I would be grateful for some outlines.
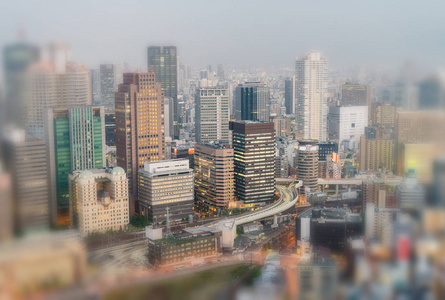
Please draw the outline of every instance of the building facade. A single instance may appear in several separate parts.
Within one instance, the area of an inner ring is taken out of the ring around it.
[[[206,143],[211,141],[220,140],[229,141],[229,120],[230,116],[229,101],[229,93],[227,88],[210,87],[210,88],[198,88],[195,95],[195,103],[196,119],[195,123],[196,137],[196,141],[200,143]]]
[[[116,80],[115,66],[112,64],[100,64],[100,81],[101,101],[101,105],[114,107],[115,87],[115,78]]]
[[[228,203],[234,200],[234,149],[219,143],[207,144],[195,144],[195,188],[198,207],[215,214],[220,210],[228,207]]]
[[[75,171],[69,175],[70,201],[70,214],[71,226],[78,228],[82,235],[86,236],[92,233],[103,233],[110,230],[116,231],[125,229],[129,222],[129,203],[128,180],[123,169],[119,167],[111,169],[92,169],[80,171]]]
[[[359,167],[361,171],[365,171],[372,170],[376,171],[379,169],[393,170],[394,164],[394,144],[393,140],[375,139],[367,139],[365,135],[362,135],[360,140],[359,153]]]
[[[50,176],[50,184],[51,211],[53,224],[64,225],[70,224],[69,215],[69,187],[68,176],[72,171],[96,168],[104,168],[106,163],[105,156],[105,115],[103,106],[77,106],[79,107],[61,108],[48,108],[46,111],[46,139]]]
[[[341,100],[340,105],[343,106],[365,106],[370,107],[371,103],[371,86],[359,84],[348,82],[342,86]]]
[[[236,88],[235,95],[235,117],[237,121],[246,120],[254,121],[269,122],[270,118],[270,89],[266,85],[259,82],[247,82],[243,84],[239,84]]]
[[[295,102],[295,76],[284,79],[286,80],[285,81],[284,94],[285,100],[286,114],[295,114],[295,107],[296,109]]]
[[[177,159],[155,162],[146,162],[144,169],[139,171],[139,203],[141,212],[153,223],[161,223],[167,220],[167,209],[169,212],[169,220],[179,220],[184,219],[193,214],[194,200],[194,172],[189,166],[189,161],[185,159]]]
[[[303,181],[303,186],[304,192],[315,192],[318,187],[318,154],[319,148],[317,144],[319,142],[316,140],[299,140],[296,156],[296,171],[297,179]]]
[[[359,140],[360,136],[364,134],[366,125],[368,126],[368,106],[351,106],[347,107],[339,106],[330,106],[329,109],[329,113],[328,117],[329,123],[329,136],[330,140],[335,140],[340,143],[345,140],[351,140],[349,139]]]
[[[178,99],[177,92],[178,94],[177,71],[178,67],[177,62],[177,48],[174,46],[166,46],[162,47],[158,46],[150,46],[147,50],[148,72],[154,72],[156,76],[156,82],[161,83],[162,91],[165,97],[173,98],[173,105],[172,109],[173,115],[173,126],[169,135],[170,137],[179,138],[179,133],[178,122],[179,118],[178,111]]]
[[[143,169],[145,162],[162,160],[165,156],[164,108],[164,99],[161,88],[161,84],[156,82],[155,73],[124,73],[123,82],[119,86],[115,96],[116,143],[116,147],[117,165],[123,168],[126,173],[129,180],[130,204],[130,215],[137,211],[138,175],[138,171]]]
[[[260,204],[273,200],[275,192],[275,180],[274,176],[275,166],[275,135],[273,123],[245,121],[239,122],[230,122],[230,128],[232,131],[232,143],[234,151],[234,166],[235,196],[237,201],[241,201],[247,204]]]
[[[327,97],[327,60],[318,53],[311,52],[305,57],[296,60],[296,65],[295,92],[296,106],[297,138],[304,139],[316,139],[320,141],[325,141],[327,137],[327,116],[328,112]]]

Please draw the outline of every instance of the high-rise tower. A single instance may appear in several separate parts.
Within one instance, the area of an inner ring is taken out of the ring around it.
[[[235,93],[236,97],[235,101],[235,117],[237,121],[246,120],[254,121],[269,122],[270,118],[270,89],[264,84],[257,82],[246,82],[246,83],[238,85]]]
[[[124,73],[123,78],[123,83],[119,85],[118,90],[115,95],[116,144],[117,165],[123,168],[127,174],[129,181],[130,203],[130,214],[133,214],[137,208],[136,204],[137,198],[137,178],[138,170],[143,170],[145,162],[163,160],[165,155],[164,110],[164,99],[161,89],[161,84],[156,82],[155,73]]]
[[[177,95],[178,91],[177,74],[177,48],[174,46],[167,46],[163,47],[157,46],[152,46],[147,49],[148,72],[154,72],[156,76],[156,82],[161,83],[162,91],[165,97],[173,98],[173,126],[171,129],[170,136],[177,138],[179,137],[179,131],[178,124],[179,120],[178,107],[178,99]]]
[[[327,60],[318,53],[311,52],[305,57],[296,60],[296,86],[295,90],[296,106],[297,137],[307,139],[316,139],[321,141],[325,141],[327,136],[327,115],[328,111],[327,100]]]

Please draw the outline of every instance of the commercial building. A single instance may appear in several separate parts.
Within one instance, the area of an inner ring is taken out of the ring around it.
[[[164,159],[165,155],[164,108],[164,99],[161,88],[161,84],[156,82],[155,73],[124,73],[123,78],[123,83],[119,85],[118,90],[115,95],[116,140],[116,147],[117,165],[123,168],[127,175],[129,181],[130,203],[130,213],[131,215],[138,210],[137,205],[138,181],[138,171],[144,169],[144,163],[150,161],[156,161]]]
[[[285,100],[286,114],[295,114],[295,76],[284,79],[285,80],[284,94]]]
[[[237,201],[241,201],[246,204],[263,204],[274,199],[275,191],[275,180],[274,176],[275,164],[275,136],[273,123],[245,121],[239,122],[230,122],[230,130],[232,130],[232,134],[234,154],[234,164],[235,196]]]
[[[111,169],[92,169],[74,172],[69,176],[70,190],[70,214],[71,226],[78,228],[83,236],[98,232],[102,233],[111,230],[116,231],[125,229],[129,222],[129,205],[128,180],[123,169],[119,167]]]
[[[328,112],[327,97],[327,60],[318,53],[311,52],[305,57],[296,60],[295,94],[296,106],[297,138],[302,139],[315,139],[321,141],[325,141],[327,137],[327,116]]]
[[[115,87],[116,87],[115,82],[116,77],[115,68],[114,64],[100,64],[100,81],[101,101],[101,105],[114,107]]]
[[[177,71],[178,67],[177,62],[177,48],[174,46],[166,46],[162,47],[158,46],[150,46],[147,50],[148,71],[156,74],[155,78],[156,82],[161,84],[162,91],[165,97],[172,98],[173,100],[172,110],[173,114],[173,126],[170,130],[170,136],[176,139],[179,137],[179,129],[178,99],[177,92],[178,94]]]
[[[376,171],[380,169],[392,170],[394,166],[394,144],[393,140],[371,139],[367,139],[365,135],[362,135],[360,141],[359,152],[359,167],[361,171],[365,171],[372,170]]]
[[[371,107],[371,87],[367,85],[364,85],[348,82],[342,86],[341,100],[340,103],[341,106],[364,106]]]
[[[215,214],[220,210],[228,207],[228,203],[234,200],[234,149],[221,143],[210,143],[206,144],[195,144],[195,163],[194,167],[195,173],[195,188],[198,207]]]
[[[386,207],[386,193],[385,184],[383,180],[376,179],[374,180],[364,180],[362,183],[362,211],[365,211],[367,205],[371,203],[376,206],[382,207]]]
[[[360,136],[364,134],[366,125],[368,126],[368,106],[352,106],[348,107],[342,106],[330,106],[329,109],[329,113],[328,117],[329,123],[329,136],[330,140],[335,140],[340,143],[345,140],[353,139],[358,140]]]
[[[60,225],[67,225],[70,223],[69,216],[69,192],[68,175],[75,170],[80,170],[105,167],[105,116],[103,106],[78,106],[67,108],[48,108],[46,111],[46,139],[50,178],[50,195],[52,223]]]
[[[333,153],[338,153],[338,143],[334,142],[321,142],[317,144],[318,146],[318,161],[324,161],[328,160],[325,158],[328,156],[332,156]]]
[[[247,82],[243,84],[239,84],[236,88],[235,95],[235,117],[237,121],[245,120],[256,121],[269,122],[270,118],[270,89],[265,84],[258,82]]]
[[[303,192],[315,192],[318,188],[318,153],[319,149],[317,140],[298,140],[299,143],[297,149],[295,166],[296,170],[297,179],[303,181]]]
[[[314,208],[307,211],[296,218],[296,241],[302,241],[306,240],[311,242],[312,247],[324,247],[335,253],[342,253],[346,248],[348,239],[362,234],[363,227],[361,218],[359,214],[351,213],[349,210],[337,208]]]
[[[49,204],[48,200],[49,196],[48,189],[49,184],[48,177],[48,168],[47,161],[48,155],[46,148],[45,141],[30,136],[26,136],[24,131],[18,130],[10,133],[4,137],[2,146],[5,169],[10,175],[11,185],[9,190],[10,194],[1,194],[7,202],[9,196],[12,196],[2,209],[9,213],[5,220],[12,219],[14,232],[20,235],[34,232],[40,230],[48,230],[50,226]]]
[[[397,111],[397,107],[394,105],[382,103],[373,103],[371,106],[371,113],[370,111],[372,121],[372,125],[376,126],[389,127],[395,127],[396,123]]]
[[[143,170],[139,170],[139,204],[141,212],[153,223],[161,223],[167,220],[167,210],[169,215],[169,220],[179,220],[184,219],[193,214],[194,200],[194,172],[189,166],[189,161],[184,159],[177,159],[175,160],[152,162],[146,162]]]
[[[148,244],[148,257],[149,263],[155,266],[163,265],[178,264],[185,261],[185,260],[192,261],[199,258],[210,257],[222,254],[222,234],[220,230],[216,229],[211,229],[204,226],[189,228],[162,238],[162,228],[147,228]]]
[[[304,260],[298,263],[297,267],[298,285],[298,299],[336,299],[338,290],[338,273],[336,263],[333,259],[329,259],[317,258],[319,259]]]
[[[291,134],[291,120],[290,118],[276,117],[278,118],[274,118],[273,120],[275,131],[277,137],[289,137]]]
[[[196,90],[195,99],[195,106],[196,116],[195,127],[196,141],[200,143],[206,143],[211,141],[220,140],[229,141],[229,120],[230,116],[229,101],[229,93],[227,88],[208,87],[206,88],[200,88]]]

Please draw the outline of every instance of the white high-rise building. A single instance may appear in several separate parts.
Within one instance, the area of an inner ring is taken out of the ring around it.
[[[339,144],[345,140],[354,140],[359,141],[360,137],[365,133],[365,129],[368,125],[368,106],[330,106],[329,109],[329,113],[328,117],[329,123],[329,136],[330,140],[337,140]]]
[[[327,114],[328,110],[327,101],[327,59],[322,57],[320,53],[310,52],[304,57],[296,60],[295,94],[297,131],[297,138],[310,139],[315,139],[321,141],[325,141],[327,137]]]
[[[128,180],[124,170],[118,166],[112,169],[92,169],[80,171],[76,171],[69,175],[70,195],[70,214],[71,224],[77,227],[84,237],[92,232],[105,232],[110,229],[115,231],[124,229],[129,222],[129,203]]]
[[[195,100],[196,119],[195,123],[196,129],[196,141],[202,143],[219,140],[229,141],[229,121],[230,117],[229,104],[229,91],[225,88],[212,87],[208,88],[201,88],[196,91]]]

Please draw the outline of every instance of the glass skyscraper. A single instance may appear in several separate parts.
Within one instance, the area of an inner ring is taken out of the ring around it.
[[[155,72],[157,82],[161,83],[161,87],[165,97],[169,97],[173,99],[173,120],[170,121],[172,125],[170,127],[170,136],[177,138],[179,137],[179,131],[178,124],[179,120],[178,105],[178,99],[177,95],[178,91],[177,76],[177,48],[174,46],[167,46],[163,47],[157,46],[150,46],[147,51],[148,72]]]
[[[267,122],[269,122],[270,118],[270,89],[264,84],[257,82],[246,82],[248,83],[241,84],[236,87],[236,92],[235,117],[237,121],[245,120]]]
[[[51,186],[50,190],[51,198],[51,213],[53,218],[53,222],[58,225],[65,225],[69,224],[69,189],[68,176],[72,171],[105,167],[105,142],[104,123],[105,119],[104,108],[99,106],[78,106],[80,107],[62,108],[49,108],[46,115],[47,127],[47,142],[48,152],[50,159],[49,163],[51,178]]]

